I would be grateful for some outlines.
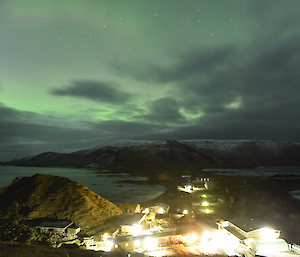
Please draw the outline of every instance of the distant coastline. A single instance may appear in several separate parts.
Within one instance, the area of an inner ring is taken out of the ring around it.
[[[0,188],[10,185],[15,177],[25,177],[37,174],[46,174],[66,177],[73,181],[78,182],[88,187],[92,191],[117,205],[125,203],[137,203],[147,201],[157,197],[164,193],[167,189],[162,185],[157,185],[146,183],[134,183],[134,181],[138,181],[146,178],[130,175],[126,173],[108,173],[104,172],[102,173],[97,170],[91,169],[69,168],[30,167],[10,166],[0,166]],[[127,183],[123,183],[121,182],[127,179]]]

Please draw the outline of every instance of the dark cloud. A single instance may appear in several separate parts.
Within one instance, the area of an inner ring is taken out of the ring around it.
[[[213,49],[208,47],[187,52],[183,53],[179,53],[174,55],[172,62],[169,66],[156,64],[154,65],[146,62],[138,65],[134,64],[127,63],[122,65],[118,63],[119,64],[112,64],[116,72],[121,75],[133,76],[135,78],[141,80],[161,83],[172,82],[178,82],[185,79],[190,78],[194,78],[195,75],[204,74],[207,72],[211,72],[214,70],[222,69],[224,64],[228,65],[229,58],[231,57],[234,48],[230,46],[223,46]],[[228,63],[223,63],[226,61]]]
[[[108,135],[109,137],[120,138],[124,139],[125,138],[131,138],[138,135],[142,136],[143,135],[148,132],[151,133],[155,133],[159,131],[162,131],[168,127],[164,125],[142,122],[134,122],[119,120],[113,120],[109,121],[105,121],[92,124],[93,129],[97,131],[100,131]]]
[[[181,106],[180,101],[178,101],[170,97],[165,97],[152,101],[148,106],[147,112],[148,113],[135,116],[136,119],[145,121],[146,122],[153,122],[163,124],[177,124],[184,121],[185,117],[180,113],[180,108]]]
[[[111,83],[107,82],[102,82],[87,80],[75,80],[69,85],[63,88],[59,88],[51,90],[51,94],[59,96],[71,96],[75,97],[88,99],[93,101],[109,103],[116,104],[120,104],[124,103],[130,99],[130,94],[127,93],[117,88],[117,86]]]
[[[160,132],[146,135],[152,138],[170,137],[175,138],[196,138],[237,139],[244,138],[251,139],[300,140],[297,130],[300,129],[299,119],[300,113],[300,78],[298,74],[300,67],[300,36],[292,33],[287,37],[277,40],[267,37],[261,42],[242,47],[235,46],[216,48],[212,48],[208,51],[195,51],[195,49],[180,55],[177,62],[166,67],[158,64],[145,66],[141,72],[133,72],[131,76],[142,75],[137,77],[146,81],[150,80],[159,83],[171,82],[173,86],[170,92],[171,96],[154,101],[149,108],[149,113],[143,116],[145,120],[162,122],[175,121],[181,121],[181,127],[173,126],[173,129],[166,134]],[[185,113],[194,114],[199,113],[199,117],[192,121],[184,118],[179,110],[184,110]]]
[[[115,120],[98,122],[81,122],[80,125],[71,121],[67,121],[68,126],[58,125],[59,121],[49,123],[49,117],[30,112],[24,112],[11,108],[0,105],[0,126],[1,130],[0,137],[0,161],[7,161],[16,158],[23,158],[21,157],[36,155],[43,152],[61,149],[67,152],[74,151],[95,146],[104,139],[131,138],[144,135],[146,133],[153,133],[162,132],[169,128],[167,126],[142,122],[132,122],[119,120]],[[44,125],[42,120],[48,120]]]
[[[207,120],[203,120],[194,125],[185,124],[179,127],[174,127],[154,133],[148,133],[141,136],[139,135],[133,136],[134,139],[163,140],[197,139],[210,140],[260,140],[291,141],[300,142],[299,130],[300,126],[295,122],[292,124],[287,124],[279,127],[277,122],[272,122],[261,120],[247,120],[243,119],[241,120],[227,121],[225,117],[220,116],[215,119]],[[217,118],[221,118],[218,121]]]
[[[128,104],[129,95],[108,84],[90,81],[77,81],[63,89],[56,89],[51,92],[56,95],[66,95],[87,98],[91,100],[123,104],[119,112],[132,119],[129,121],[113,119],[108,121],[88,122],[81,129],[71,125],[67,127],[33,122],[41,117],[35,113],[19,111],[0,105],[0,120],[1,132],[0,137],[2,158],[7,160],[10,156],[21,157],[60,147],[74,150],[97,145],[102,139],[115,138],[150,139],[158,140],[173,139],[262,139],[300,141],[299,129],[300,103],[300,78],[298,74],[300,67],[300,37],[292,35],[275,43],[268,38],[261,44],[255,44],[242,48],[232,46],[212,48],[208,51],[198,51],[192,50],[178,55],[177,63],[168,66],[152,65],[149,70],[145,69],[142,74],[145,81],[155,81],[159,84],[167,82],[172,84],[169,95],[148,102],[144,108],[140,108],[138,104]],[[268,45],[267,49],[262,45]]]
[[[0,151],[1,161],[33,155],[35,155],[43,151],[48,151],[58,147],[61,147],[68,150],[74,150],[83,148],[94,144],[94,141],[97,135],[91,131],[84,129],[80,129],[75,126],[71,127],[66,127],[48,124],[42,124],[42,122],[35,122],[41,115],[29,112],[24,112],[20,111],[0,105],[0,126],[1,130],[0,137]]]
[[[57,6],[48,5],[53,9],[49,17],[47,8],[37,16],[36,6],[26,5],[28,20],[18,14],[26,7],[13,3],[2,10],[4,43],[3,52],[5,84],[0,84],[0,88],[5,104],[41,113],[46,112],[57,113],[57,117],[22,111],[0,105],[0,160],[11,157],[21,157],[58,148],[73,150],[94,146],[104,139],[128,138],[139,139],[263,139],[300,141],[300,86],[300,32],[300,17],[299,13],[300,1],[290,0],[288,4],[281,0],[241,1],[236,0],[229,3],[209,1],[202,3],[198,1],[188,4],[177,1],[158,2],[154,5],[140,1],[137,11],[125,18],[124,13],[131,13],[131,6],[116,10],[112,5],[102,6],[101,11],[112,14],[103,19],[97,8],[91,9],[91,4],[84,4],[84,8],[74,8],[70,3],[56,12]],[[59,96],[91,100],[79,106],[75,101],[68,101],[62,112],[60,104],[53,103]],[[37,83],[41,83],[40,94],[42,101],[49,101],[49,107],[41,109],[41,100],[30,102]],[[78,73],[95,80],[75,80],[63,86],[59,81],[78,77]],[[51,89],[51,97],[43,95],[50,85],[62,85]],[[98,71],[107,72],[106,76],[111,78],[112,83],[100,81],[104,74]],[[72,113],[75,105],[74,114],[71,119],[60,113]],[[112,82],[121,80],[125,81],[121,87]],[[84,10],[95,10],[94,15]],[[73,10],[65,15],[63,10]],[[136,89],[136,95],[128,93]]]

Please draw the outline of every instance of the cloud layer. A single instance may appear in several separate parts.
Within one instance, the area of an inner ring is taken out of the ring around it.
[[[68,96],[72,97],[83,98],[94,101],[115,104],[120,104],[124,103],[129,100],[130,96],[129,94],[118,89],[114,84],[107,82],[102,82],[86,80],[76,80],[71,83],[71,85],[65,86],[61,88],[52,89],[51,92],[53,95],[60,96]]]
[[[135,139],[260,139],[300,141],[299,131],[300,101],[300,47],[300,1],[290,0],[288,4],[280,0],[250,1],[190,1],[133,1],[127,2],[116,0],[114,5],[78,1],[65,3],[59,8],[50,1],[37,5],[5,1],[0,9],[0,31],[3,36],[0,65],[0,161],[31,155],[50,150],[61,149],[72,151],[97,145],[102,140],[122,138]]]

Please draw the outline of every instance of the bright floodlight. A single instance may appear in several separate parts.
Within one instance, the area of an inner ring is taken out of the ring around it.
[[[152,250],[156,248],[157,248],[158,244],[157,240],[153,238],[149,237],[145,239],[144,244],[145,248],[149,249],[147,250]]]
[[[105,247],[105,251],[111,251],[113,244],[113,242],[111,241],[106,241]]]
[[[184,210],[183,213],[184,215],[188,214],[188,210]]]
[[[210,237],[210,236],[209,232],[204,232],[201,236],[201,241],[208,241]]]
[[[138,240],[136,240],[135,243],[135,247],[138,247],[140,245],[140,241]]]
[[[190,234],[190,239],[193,241],[197,240],[198,236],[197,235],[193,233],[194,234]]]
[[[206,194],[202,194],[201,196],[202,198],[206,198],[208,196]]]
[[[202,206],[209,206],[209,203],[208,202],[204,202],[203,201]]]
[[[163,214],[164,212],[163,208],[160,208],[158,212],[159,214]]]
[[[103,236],[103,240],[107,240],[109,235],[108,233],[104,233]]]
[[[269,228],[263,228],[262,231],[262,236],[264,240],[269,240],[277,238],[277,237],[276,233],[273,232],[275,231]]]
[[[232,256],[236,255],[236,248],[237,250],[240,245],[240,242],[233,237],[227,234],[225,234],[219,237],[221,238],[218,239],[218,243],[223,250],[224,250],[227,255]]]
[[[135,224],[133,225],[132,234],[136,235],[140,234],[142,230],[142,226],[138,224]]]
[[[207,214],[212,212],[212,210],[211,210],[207,208],[208,209],[203,210],[203,212]]]

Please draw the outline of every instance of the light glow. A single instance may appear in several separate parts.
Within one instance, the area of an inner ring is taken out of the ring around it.
[[[195,241],[199,238],[198,237],[196,234],[192,233],[193,234],[190,234],[189,238],[190,236],[190,240]]]
[[[209,203],[207,202],[203,202],[202,205],[203,206],[207,207],[208,205],[209,207]]]
[[[236,254],[236,249],[237,249],[241,246],[238,240],[237,241],[234,237],[227,235],[225,235],[221,237],[220,236],[219,243],[221,247],[226,253],[226,254],[231,256]]]
[[[142,231],[142,226],[138,224],[134,224],[133,226],[132,233],[133,235],[137,235],[141,233]]]
[[[143,210],[143,213],[149,214],[150,210],[149,212],[149,208],[145,208],[147,209]]]
[[[208,209],[203,210],[204,213],[208,214],[212,212],[212,210],[211,210],[207,208]]]
[[[201,236],[201,241],[205,241],[204,242],[209,240],[210,236],[210,233],[208,232],[204,232]]]
[[[264,240],[271,240],[277,238],[277,236],[273,229],[267,228],[263,228],[262,231],[262,236]]]
[[[103,239],[104,241],[108,239],[109,234],[108,233],[104,233],[103,235]]]
[[[158,244],[157,240],[153,238],[149,237],[145,239],[144,244],[145,248],[149,249],[147,250],[152,250],[157,248]]]
[[[135,247],[138,247],[140,245],[140,241],[138,240],[136,240],[135,243]]]
[[[184,210],[183,213],[184,215],[188,214],[188,210]]]
[[[105,248],[106,251],[111,251],[111,250],[113,246],[113,242],[111,241],[106,241]]]

